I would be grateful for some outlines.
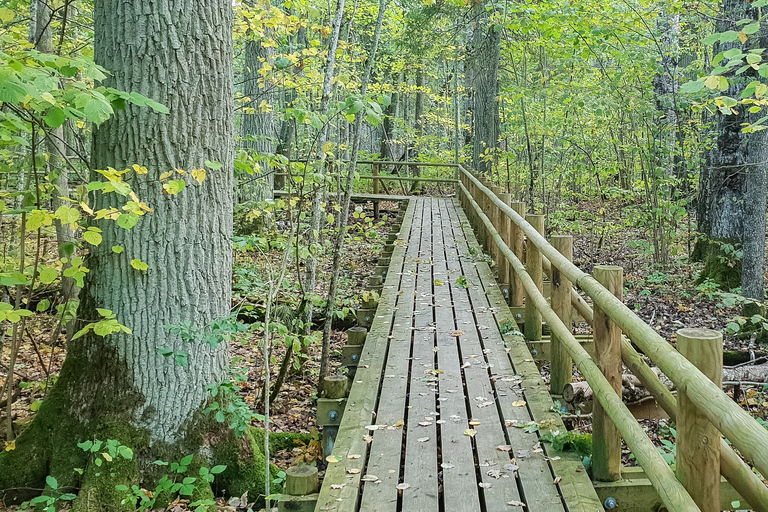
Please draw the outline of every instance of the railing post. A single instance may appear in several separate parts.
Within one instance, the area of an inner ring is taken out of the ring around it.
[[[477,225],[478,241],[482,249],[487,253],[489,252],[490,241],[487,235],[487,231],[483,223],[478,219]],[[482,212],[488,215],[487,203],[488,201],[487,195],[478,187],[476,189],[478,196],[476,201],[479,205]],[[484,176],[478,175],[477,177],[481,184],[487,188],[488,184]]]
[[[374,176],[373,183],[373,194],[378,195],[380,192],[380,180],[375,178],[380,175],[380,164],[373,164],[372,169],[372,175]],[[377,220],[379,219],[379,201],[375,200],[373,202],[374,215],[374,219]]]
[[[519,260],[524,263],[525,258],[524,251],[524,232],[518,228],[517,223],[511,222],[511,232],[510,236],[512,241],[511,249]],[[522,283],[516,273],[513,270],[510,285],[510,298],[509,302],[511,306],[523,306],[524,291]],[[526,218],[526,204],[523,202],[513,202],[511,205],[512,209],[522,217]]]
[[[684,389],[678,389],[676,472],[678,478],[702,512],[716,512],[720,510],[720,432],[688,398]],[[680,353],[692,363],[719,388],[722,384],[722,365],[723,337],[721,333],[715,330],[690,328],[677,330],[677,347]]]
[[[542,334],[542,319],[531,298],[526,296],[525,303],[525,310],[524,331],[525,339],[529,341],[541,340]],[[529,238],[526,247],[526,270],[541,293],[543,290],[543,277],[542,254]],[[544,226],[545,216],[529,214],[526,219],[539,233],[544,234]]]
[[[497,204],[489,196],[488,200],[489,214],[491,218],[493,226],[501,236],[503,236],[501,228],[501,211]],[[500,262],[503,258],[501,251],[499,247],[493,238],[489,236],[490,253],[495,264],[495,269],[497,277],[501,278],[500,269]],[[491,189],[493,194],[497,197],[504,191],[500,187],[492,186]]]
[[[511,273],[514,273],[505,256],[500,253],[498,265],[498,281],[507,285],[506,297],[508,301],[511,294]],[[499,218],[499,222],[498,231],[503,241],[507,247],[512,248],[512,240],[510,234],[510,226],[512,222],[508,215],[500,210],[498,210]],[[503,192],[497,195],[507,206],[511,206],[511,195]]]
[[[567,384],[571,383],[573,374],[572,359],[558,337],[553,334],[551,338],[550,391],[554,394],[560,395]],[[553,263],[551,270],[551,284],[552,288],[551,301],[553,310],[568,328],[572,329],[572,309],[571,296],[572,284]],[[551,237],[552,246],[571,262],[573,258],[573,250],[572,235],[556,235]]]
[[[600,481],[618,481],[621,477],[621,437],[616,427],[599,402],[595,399],[593,411],[593,453],[592,462],[594,479]],[[622,395],[621,329],[612,321],[608,314],[596,305],[594,309],[593,334],[597,363],[601,371],[618,395]],[[594,278],[621,301],[623,296],[623,269],[617,266],[599,265],[594,267]]]

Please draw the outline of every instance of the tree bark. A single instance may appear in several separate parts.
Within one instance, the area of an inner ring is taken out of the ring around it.
[[[693,257],[705,261],[706,265],[699,277],[699,282],[709,277],[728,289],[742,284],[742,293],[762,299],[763,289],[762,269],[764,258],[766,202],[765,163],[768,152],[768,134],[766,130],[749,133],[743,132],[743,124],[756,122],[760,114],[751,114],[745,106],[738,105],[732,114],[716,113],[718,131],[716,145],[708,152],[705,166],[700,174],[700,195],[697,209],[698,231],[704,235],[697,242]],[[717,26],[719,32],[737,29],[737,21],[747,18],[758,19],[759,13],[742,0],[722,0],[722,15]],[[722,44],[715,48],[716,53],[737,47],[746,51],[752,48],[764,48],[768,42],[768,31],[764,21],[761,30],[742,44],[738,42]],[[755,79],[764,82],[752,69],[740,76],[728,76],[730,87],[724,94],[737,99],[748,83]],[[744,250],[741,265],[728,265],[723,262],[733,257],[722,252],[723,244],[742,244]]]
[[[492,167],[492,162],[488,159],[483,159],[482,155],[493,152],[497,149],[499,132],[498,81],[498,72],[500,57],[500,48],[501,32],[495,24],[491,23],[490,14],[486,7],[486,2],[476,2],[472,8],[477,21],[473,34],[473,47],[470,55],[473,91],[473,111],[472,116],[474,128],[473,153],[473,163],[478,172],[485,174],[490,174]]]
[[[251,35],[246,42],[243,75],[244,79],[243,94],[251,100],[245,105],[245,111],[242,117],[242,146],[255,154],[262,172],[253,176],[247,175],[242,178],[238,192],[238,202],[253,200],[271,199],[274,188],[274,179],[273,170],[268,159],[275,154],[275,143],[276,135],[275,116],[272,110],[277,97],[276,86],[258,73],[264,62],[273,65],[275,57],[275,48],[271,46],[264,46],[262,40]],[[268,111],[262,111],[259,107],[262,101],[266,102]],[[268,30],[264,38],[270,37]]]
[[[117,112],[94,132],[92,168],[124,170],[137,163],[150,169],[146,175],[131,173],[123,175],[140,198],[154,209],[128,231],[113,221],[94,221],[104,239],[86,258],[87,275],[78,314],[81,324],[101,319],[96,307],[111,310],[132,333],[111,334],[104,337],[91,333],[70,342],[60,377],[32,424],[19,437],[14,451],[0,453],[0,489],[15,487],[43,487],[47,474],[55,476],[61,486],[82,487],[77,509],[126,508],[114,488],[115,483],[141,482],[138,469],[154,459],[177,460],[185,454],[199,453],[207,431],[223,429],[200,413],[210,396],[205,386],[228,380],[228,342],[210,346],[196,335],[187,343],[164,327],[185,322],[198,329],[208,329],[212,322],[228,316],[231,305],[232,166],[234,149],[232,55],[232,3],[225,0],[122,2],[118,0],[97,0],[94,10],[96,62],[110,72],[103,85],[146,95],[168,106],[171,114],[165,115],[131,105]],[[87,479],[95,471],[76,442],[94,438],[117,440],[133,449],[141,463],[135,461],[96,483]],[[202,169],[207,160],[221,162],[221,170],[210,170],[201,185],[187,175],[176,174],[173,179],[185,179],[187,188],[177,195],[165,194],[159,176],[166,171]],[[90,199],[93,209],[123,206],[125,199],[115,193],[96,194]],[[158,353],[162,348],[189,354],[185,367]],[[137,258],[149,265],[147,271],[137,270],[129,262]],[[85,478],[74,471],[85,467]]]

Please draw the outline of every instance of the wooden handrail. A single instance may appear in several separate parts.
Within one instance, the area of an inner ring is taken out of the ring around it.
[[[535,305],[550,328],[552,333],[558,337],[571,355],[577,367],[587,380],[596,396],[624,438],[637,459],[645,470],[647,476],[669,511],[694,511],[699,510],[696,505],[629,410],[605,378],[598,367],[572,333],[570,328],[566,326],[552,309],[520,261],[504,242],[490,221],[462,183],[458,183],[460,188],[466,197],[466,202],[472,206],[488,232],[517,273],[526,291],[527,296]]]
[[[545,237],[541,235],[511,208],[506,205],[475,177],[460,165],[459,170],[524,232],[548,259],[579,288],[587,293],[595,303],[608,312],[613,321],[651,358],[679,389],[684,389],[691,400],[742,454],[763,474],[768,474],[768,432],[699,370],[672,347],[661,336],[595,280],[566,259],[548,243]],[[463,191],[467,190],[460,184]]]

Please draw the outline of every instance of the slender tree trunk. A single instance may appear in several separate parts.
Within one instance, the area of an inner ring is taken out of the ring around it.
[[[330,349],[330,339],[335,308],[335,302],[338,289],[338,284],[343,253],[343,247],[346,235],[348,214],[351,200],[352,190],[361,141],[364,113],[358,112],[355,119],[353,149],[346,179],[346,187],[338,223],[339,229],[335,240],[333,266],[329,289],[325,314],[325,322],[323,332],[321,361],[319,375],[319,388],[322,392],[325,377],[328,372]],[[378,16],[370,53],[368,59],[364,76],[361,87],[361,96],[366,97],[373,65],[375,59],[387,4],[387,0],[380,0]]]
[[[329,110],[335,67],[336,57],[345,3],[345,0],[338,0],[335,14],[332,24],[332,33],[330,37],[327,64],[323,85],[321,102],[319,112],[321,116],[326,116]],[[310,329],[313,315],[312,296],[314,296],[317,279],[317,261],[311,252],[306,262],[306,268],[304,284],[304,301],[307,301],[306,316],[303,320],[306,332]],[[323,192],[326,184],[322,183],[316,188],[312,197],[309,241],[310,247],[318,243],[321,223],[324,217],[322,208]],[[327,140],[329,123],[325,122],[318,137],[317,148],[319,160],[319,172],[323,177],[326,172],[326,158],[324,146]]]

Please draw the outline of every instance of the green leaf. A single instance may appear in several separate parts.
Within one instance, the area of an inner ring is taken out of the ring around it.
[[[206,166],[214,170],[218,170],[222,168],[223,164],[217,161],[212,161],[206,160],[205,163]]]
[[[92,245],[97,246],[101,243],[103,238],[101,234],[95,231],[88,230],[83,233],[83,239],[88,243]]]
[[[194,456],[195,455],[188,455],[181,459],[180,464],[180,465],[184,466],[188,466],[192,463]]]
[[[36,309],[39,312],[43,312],[49,309],[50,307],[50,300],[48,299],[43,299],[37,304]]]
[[[210,472],[213,474],[217,474],[221,473],[225,470],[227,466],[223,465],[218,465],[211,468]]]
[[[56,490],[58,487],[58,483],[56,479],[54,477],[50,475],[46,477],[46,483],[51,489]]]
[[[129,230],[137,224],[139,219],[139,215],[135,213],[121,213],[117,219],[117,224],[124,229]],[[119,251],[114,252],[122,252],[122,246]]]
[[[105,100],[98,98],[93,98],[84,105],[83,112],[86,118],[98,126],[109,118],[113,112],[112,106]]]
[[[54,268],[49,266],[44,266],[39,269],[38,278],[41,283],[45,284],[49,284],[53,282],[59,275],[58,271]]]
[[[112,247],[112,251],[115,253],[119,254],[123,252],[124,250],[125,249],[121,246],[117,245],[113,246]]]
[[[184,180],[171,180],[163,185],[163,188],[168,194],[173,195],[177,194],[184,190],[186,185]]]
[[[742,32],[749,35],[752,34],[756,33],[760,28],[760,22],[754,22],[742,28]]]
[[[66,114],[61,108],[57,107],[52,107],[46,114],[43,118],[47,125],[53,128],[56,128],[62,125],[66,120]]]

